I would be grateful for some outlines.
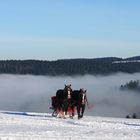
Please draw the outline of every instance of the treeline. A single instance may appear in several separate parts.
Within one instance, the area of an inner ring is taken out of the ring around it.
[[[135,91],[134,92],[139,94],[136,95],[140,95],[139,92],[140,94],[140,84],[139,80],[132,80],[128,82],[123,85],[120,86],[120,89],[123,91],[129,91],[127,90],[131,91]],[[127,118],[140,119],[140,114],[138,113],[132,113],[134,114],[129,114],[125,117]],[[137,108],[137,105],[136,106]]]
[[[43,75],[48,75],[52,76],[61,75],[81,75],[90,74],[94,75],[101,74],[103,75],[110,74],[118,72],[122,72],[131,73],[140,72],[140,62],[128,62],[122,63],[123,59],[119,58],[111,57],[107,58],[103,58],[91,59],[68,59],[53,61],[33,60],[1,60],[0,63],[0,74],[24,74]]]
[[[126,83],[126,84],[120,86],[120,89],[123,90],[132,90],[140,92],[140,85],[139,80],[131,80],[131,81]]]

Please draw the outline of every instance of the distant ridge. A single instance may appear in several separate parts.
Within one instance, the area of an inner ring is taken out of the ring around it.
[[[65,59],[53,61],[39,60],[0,60],[0,74],[23,74],[42,75],[56,76],[61,75],[71,75],[69,76],[78,75],[83,75],[88,74],[95,75],[99,74],[103,75],[115,73],[120,72],[131,73],[140,72],[140,56],[134,56],[136,57],[124,58],[126,59],[114,57],[95,58],[91,58],[69,59]]]
[[[135,57],[131,57],[124,59],[127,60],[140,60],[140,56],[133,56]]]

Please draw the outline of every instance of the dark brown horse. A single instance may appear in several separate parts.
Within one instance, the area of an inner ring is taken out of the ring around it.
[[[72,95],[72,91],[71,84],[69,85],[65,85],[64,89],[61,89],[57,90],[56,94],[57,108],[58,112],[60,112],[60,111],[64,113],[64,118],[66,114],[67,116],[68,107],[70,106]]]
[[[78,119],[82,118],[85,110],[86,102],[88,104],[86,93],[86,90],[82,89],[78,90],[74,90],[72,94],[72,106],[73,104],[72,109],[75,107],[77,108]]]

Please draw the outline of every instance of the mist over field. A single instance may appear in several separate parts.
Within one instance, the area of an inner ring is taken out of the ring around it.
[[[49,108],[51,104],[51,96],[55,95],[56,91],[64,88],[64,84],[72,84],[73,90],[83,88],[87,89],[87,95],[90,106],[93,106],[89,110],[87,107],[85,114],[88,115],[106,116],[115,117],[124,117],[128,114],[136,113],[140,114],[140,93],[136,93],[132,91],[120,91],[119,89],[121,84],[125,84],[131,80],[140,80],[140,73],[131,74],[119,73],[118,74],[106,76],[96,76],[90,75],[80,76],[68,77],[70,76],[55,77],[43,76],[21,75],[6,75],[4,74],[0,75],[0,110],[18,111],[45,112],[49,113],[53,112]]]

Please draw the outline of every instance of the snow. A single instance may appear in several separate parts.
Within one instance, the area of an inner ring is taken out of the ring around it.
[[[140,60],[127,60],[125,61],[115,61],[111,63],[135,63],[140,62]]]
[[[85,115],[82,119],[78,120],[76,115],[73,120],[69,118],[65,119],[53,117],[52,118],[51,114],[45,113],[34,113],[14,112],[0,111],[0,140],[107,140],[140,140],[140,120],[138,119],[115,118],[104,117],[86,116]]]

